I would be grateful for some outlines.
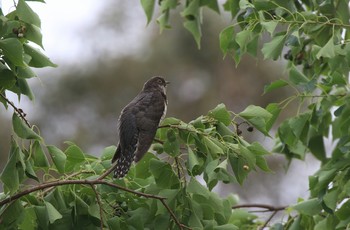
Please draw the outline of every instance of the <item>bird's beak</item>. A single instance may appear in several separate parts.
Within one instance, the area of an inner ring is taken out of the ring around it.
[[[165,81],[166,85],[167,85],[171,83],[169,81]]]

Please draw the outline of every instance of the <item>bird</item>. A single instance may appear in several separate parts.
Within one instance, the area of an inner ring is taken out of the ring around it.
[[[170,83],[160,76],[154,76],[144,83],[142,90],[139,93],[132,101],[123,108],[118,119],[118,124],[119,142],[115,153],[112,159],[112,164],[117,161],[114,171],[113,178],[123,178],[128,172],[134,160],[136,164],[143,157],[150,147],[152,143],[161,120],[163,120],[166,114],[168,101],[167,102],[166,87]]]

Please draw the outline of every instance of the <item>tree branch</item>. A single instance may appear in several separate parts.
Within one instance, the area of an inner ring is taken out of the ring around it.
[[[188,229],[192,229],[191,228],[180,223],[176,216],[170,208],[165,202],[165,198],[160,200],[164,206],[168,211],[172,217],[175,222],[181,230],[184,228]]]
[[[289,206],[284,206],[276,207],[271,205],[261,204],[243,204],[241,205],[236,205],[232,207],[232,209],[247,208],[258,208],[265,209],[268,211],[272,212],[272,213],[260,229],[261,230],[263,230],[277,213],[280,211],[284,210]]]
[[[268,224],[276,214],[277,214],[278,210],[274,210],[276,211],[273,211],[269,218],[265,221],[264,225],[259,229],[262,230],[268,225]]]
[[[22,109],[16,107],[6,96],[1,93],[0,92],[0,96],[13,108],[20,117],[26,124],[30,129],[31,127],[31,126],[27,119],[25,118],[26,114],[24,113]]]
[[[36,186],[20,192],[16,194],[4,199],[0,201],[0,207],[4,205],[14,201],[24,196],[36,191],[42,190],[47,188],[65,185],[79,184],[82,185],[88,185],[94,188],[95,185],[100,184],[105,185],[125,191],[136,195],[159,200],[168,211],[174,221],[178,226],[182,230],[183,228],[190,229],[190,228],[180,223],[176,216],[165,202],[166,198],[156,195],[144,193],[132,190],[128,188],[103,180],[99,179],[93,180],[75,180],[57,181],[40,184]],[[112,167],[99,177],[100,179],[103,175],[104,177],[109,174],[106,172],[110,172],[114,169]],[[101,215],[101,223],[102,221],[102,213]],[[98,196],[95,198],[99,199]],[[99,206],[102,203],[100,202]],[[102,227],[103,229],[103,222]],[[101,214],[101,209],[100,212]]]
[[[179,180],[181,180],[181,176],[180,165],[178,164],[180,164],[177,157],[174,157],[175,162],[177,170]]]
[[[240,205],[236,205],[232,207],[233,209],[246,208],[258,208],[267,209],[269,211],[280,211],[285,210],[288,206],[275,207],[275,206],[264,204],[244,204]]]
[[[97,203],[99,207],[100,219],[100,229],[103,230],[104,228],[103,213],[102,203],[99,195],[95,187],[95,185],[91,185],[91,187],[93,191],[95,194]]]

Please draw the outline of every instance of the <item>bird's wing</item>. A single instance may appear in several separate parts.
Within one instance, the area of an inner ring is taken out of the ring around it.
[[[119,139],[119,143],[117,149],[113,158],[111,162],[118,161],[117,165],[114,171],[114,177],[121,178],[125,176],[128,172],[131,164],[134,159],[136,148],[137,150],[137,144],[139,137],[139,133],[136,122],[136,114],[134,110],[136,104],[140,101],[142,101],[142,96],[138,95],[135,99],[128,104],[122,111],[118,121]]]
[[[163,115],[165,106],[165,102],[160,92],[154,92],[148,94],[137,107],[140,109],[136,113],[136,123],[139,133],[137,147],[135,154],[135,162],[138,162],[148,150],[153,141],[155,135],[160,121]]]

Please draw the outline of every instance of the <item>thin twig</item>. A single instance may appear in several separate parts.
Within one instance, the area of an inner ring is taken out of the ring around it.
[[[174,157],[175,162],[177,169],[178,177],[180,181],[181,179],[180,165],[178,164],[180,164],[178,160],[178,157]]]
[[[261,208],[266,209],[270,211],[280,211],[285,210],[288,206],[275,207],[275,206],[264,204],[244,204],[240,205],[236,205],[232,207],[233,209],[244,208]]]
[[[241,205],[236,205],[232,207],[233,209],[244,208],[260,208],[265,209],[268,211],[272,212],[268,219],[267,219],[263,225],[260,229],[261,230],[263,230],[277,213],[280,211],[284,210],[289,206],[284,206],[276,207],[271,205],[261,204],[243,204]]]
[[[181,230],[185,228],[187,229],[191,229],[191,228],[180,223],[176,216],[167,204],[166,205],[165,199],[162,199],[160,200],[164,206],[168,211],[172,217],[173,219],[180,229]]]
[[[96,200],[99,207],[100,217],[100,229],[103,230],[104,225],[103,216],[103,212],[102,203],[99,195],[95,187],[95,185],[91,185],[91,187],[96,196]]]
[[[277,213],[279,210],[274,210],[276,211],[273,211],[269,218],[265,221],[264,225],[259,229],[262,230],[268,225],[268,224]]]
[[[76,172],[68,175],[64,178],[58,178],[57,181],[62,180],[67,180],[78,175],[85,173],[94,173],[94,171],[90,171],[88,169],[87,171],[83,170],[82,171]],[[55,189],[55,187],[51,187],[46,189],[42,192],[42,195],[44,195],[50,192]]]
[[[5,96],[1,93],[0,94],[0,95],[7,103],[11,105],[11,106],[16,112],[20,117],[26,124],[30,129],[31,127],[31,126],[27,119],[25,117],[26,114],[24,113],[22,109],[18,108]]]
[[[96,179],[97,181],[100,180],[101,180],[108,176],[115,168],[118,162],[119,161],[115,161],[108,170],[107,170]]]

